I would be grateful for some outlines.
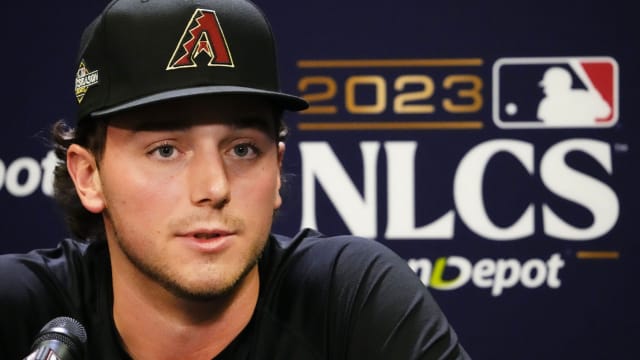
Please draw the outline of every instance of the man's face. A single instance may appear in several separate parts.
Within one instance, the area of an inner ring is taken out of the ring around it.
[[[280,166],[285,146],[275,139],[273,108],[263,99],[243,96],[212,97],[182,100],[151,106],[116,116],[107,128],[105,151],[98,167],[99,186],[104,206],[103,212],[114,272],[120,271],[162,286],[178,297],[194,299],[214,298],[233,289],[246,274],[254,268],[269,236],[274,211],[280,206]]]

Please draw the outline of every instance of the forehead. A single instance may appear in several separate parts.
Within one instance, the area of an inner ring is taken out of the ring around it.
[[[210,124],[225,124],[241,127],[257,127],[269,132],[277,130],[277,112],[273,105],[267,100],[261,97],[244,95],[207,95],[173,100],[155,104],[151,104],[113,115],[109,120],[109,125],[134,130],[155,130],[178,129],[186,128],[197,125]]]

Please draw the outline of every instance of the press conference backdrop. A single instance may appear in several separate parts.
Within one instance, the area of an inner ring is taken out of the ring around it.
[[[639,338],[638,292],[635,286],[640,248],[637,243],[638,211],[638,111],[639,101],[637,20],[626,1],[409,1],[326,0],[313,2],[260,0],[259,4],[270,18],[278,40],[283,89],[306,97],[312,105],[308,111],[288,116],[292,137],[287,143],[285,205],[277,218],[276,231],[292,235],[302,227],[315,227],[328,234],[353,233],[382,242],[403,256],[442,306],[470,354],[476,359],[611,359],[632,357],[632,343]],[[49,124],[58,119],[74,120],[74,60],[81,30],[104,5],[105,1],[37,1],[2,4],[0,35],[3,43],[0,151],[0,253],[54,246],[67,233],[51,197],[52,169],[56,161],[47,144]]]

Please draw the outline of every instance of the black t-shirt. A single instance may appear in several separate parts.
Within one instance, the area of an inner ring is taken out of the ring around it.
[[[350,236],[328,237],[307,229],[293,238],[273,235],[259,264],[261,287],[256,311],[246,328],[216,359],[332,359],[468,359],[455,334],[430,294],[402,259],[377,242]],[[65,239],[56,249],[33,251],[27,254],[0,255],[0,359],[21,359],[26,356],[37,333],[48,322],[58,316],[69,316],[81,322],[87,330],[88,359],[130,359],[122,348],[112,317],[112,302],[111,273],[108,250],[104,242],[82,243]]]

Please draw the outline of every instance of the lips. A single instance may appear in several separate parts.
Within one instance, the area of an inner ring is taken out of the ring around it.
[[[198,251],[210,253],[223,251],[225,249],[230,245],[232,237],[236,234],[229,231],[217,229],[198,229],[177,234],[178,238],[179,238],[186,242],[188,246]]]
[[[199,228],[193,230],[178,232],[178,236],[185,237],[190,237],[206,239],[230,235],[234,232],[226,230],[215,228]]]
[[[200,239],[209,239],[218,237],[221,235],[218,233],[196,233],[194,236],[195,238]]]

